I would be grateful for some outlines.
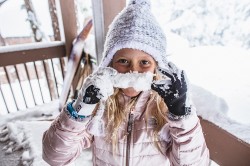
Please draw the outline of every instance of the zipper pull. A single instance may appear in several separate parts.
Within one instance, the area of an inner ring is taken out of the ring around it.
[[[132,130],[133,118],[133,116],[134,116],[131,112],[129,115],[129,119],[128,124],[127,131],[129,134]]]

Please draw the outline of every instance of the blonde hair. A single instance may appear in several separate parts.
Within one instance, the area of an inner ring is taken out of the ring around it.
[[[137,100],[138,97],[135,97],[130,100],[126,105],[121,105],[120,101],[119,100],[119,96],[121,96],[121,90],[117,89],[115,89],[114,94],[108,98],[107,102],[106,103],[106,107],[107,129],[107,134],[106,139],[107,141],[111,141],[112,145],[113,154],[114,156],[117,151],[118,145],[118,133],[119,127],[123,121],[126,121],[127,116],[132,107],[136,104]],[[146,112],[146,121],[148,120],[149,116],[149,115],[154,117],[156,121],[156,123],[152,137],[154,143],[157,149],[162,153],[161,146],[158,137],[158,133],[167,122],[167,108],[162,98],[155,92],[153,92],[150,96],[150,97],[147,103],[155,102],[156,104],[156,110],[150,110]],[[159,79],[159,75],[158,74],[155,78],[155,79]]]

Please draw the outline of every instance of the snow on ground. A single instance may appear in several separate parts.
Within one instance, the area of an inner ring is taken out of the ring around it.
[[[59,105],[58,100],[39,106],[34,107],[29,109],[11,113],[0,117],[0,148],[1,146],[0,155],[1,159],[0,164],[4,166],[15,165],[22,165],[27,166],[32,164],[35,165],[41,165],[45,166],[46,164],[42,160],[41,156],[42,148],[42,134],[50,125],[53,119],[59,114],[59,109],[58,111]]]
[[[11,162],[12,165],[22,165],[26,166],[31,165],[46,165],[42,159],[42,134],[50,125],[52,121],[59,113],[58,107],[59,105],[57,100],[50,103],[46,104],[22,111],[15,112],[4,116],[0,116],[0,141],[2,148],[0,152],[0,156],[3,156],[0,164],[8,164],[8,157],[5,158],[6,155],[10,155],[16,159]]]
[[[18,120],[25,121],[38,120],[42,119],[43,120],[51,120],[55,118],[59,113],[59,102],[60,101],[56,100],[55,101],[38,106],[24,110],[7,114],[8,115],[0,116],[0,126],[7,124],[9,122],[14,122]]]
[[[23,150],[22,153],[17,160],[22,165],[26,166],[31,165],[47,165],[42,159],[42,133],[50,126],[51,122],[49,121],[17,121],[13,122],[7,123],[7,125],[3,127],[0,133],[2,137],[0,140],[0,142],[8,142],[8,143],[2,150],[6,153],[4,154],[9,154],[14,153],[14,152],[19,150]]]
[[[29,165],[38,166],[40,165],[45,166],[49,165],[44,161],[42,159],[42,136],[45,130],[47,130],[51,124],[53,119],[59,114],[58,108],[59,104],[57,100],[56,101],[29,109],[24,111],[21,111],[3,116],[0,116],[0,147],[2,147],[0,154],[1,159],[0,164],[2,166],[16,165],[31,166]],[[82,154],[72,165],[92,165],[92,158],[91,149],[85,149]]]

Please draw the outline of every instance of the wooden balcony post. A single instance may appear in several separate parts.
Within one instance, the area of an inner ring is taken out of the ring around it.
[[[96,47],[97,63],[99,63],[100,62],[102,58],[103,48],[104,43],[106,34],[108,30],[108,27],[109,25],[117,14],[124,8],[126,4],[126,0],[92,0],[93,12],[94,22]]]
[[[72,45],[73,40],[77,37],[77,27],[76,12],[75,12],[76,10],[74,1],[68,0],[60,0],[60,2],[62,17],[63,25],[64,29],[65,39],[66,55],[69,56],[71,51]]]

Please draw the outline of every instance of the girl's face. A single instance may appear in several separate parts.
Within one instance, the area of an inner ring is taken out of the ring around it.
[[[118,51],[116,53],[113,58],[111,65],[114,69],[115,69],[120,73],[134,72],[135,71],[140,72],[138,73],[149,72],[147,71],[154,73],[155,69],[157,65],[154,59],[148,54],[142,51],[140,51],[138,50],[125,48]],[[133,88],[128,88],[126,89],[122,89],[125,94],[126,95],[132,97],[138,95],[140,92],[135,91]]]

